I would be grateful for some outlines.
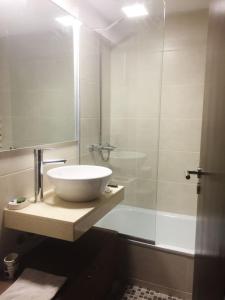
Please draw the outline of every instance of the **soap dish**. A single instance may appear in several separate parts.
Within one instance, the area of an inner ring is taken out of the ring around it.
[[[17,210],[22,209],[28,206],[29,204],[30,206],[30,202],[24,198],[24,200],[22,201],[18,201],[18,198],[12,200],[8,203],[7,207],[8,209],[13,210]]]

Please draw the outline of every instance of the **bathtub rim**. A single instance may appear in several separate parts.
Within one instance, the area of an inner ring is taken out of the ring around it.
[[[121,233],[117,231],[120,237],[124,238],[125,239],[130,243],[145,247],[149,247],[153,249],[157,248],[160,251],[168,253],[172,253],[177,255],[179,254],[188,257],[195,257],[196,253],[195,248],[193,250],[180,247],[174,247],[170,245],[157,244],[156,241],[146,239],[133,236],[127,234]],[[172,218],[176,218],[189,220],[193,220],[197,221],[197,220],[196,216],[174,213],[169,212],[160,210],[149,209],[135,206],[125,204],[121,203],[123,204],[119,204],[110,211],[109,214],[116,211],[122,211],[126,210],[131,211],[137,211],[146,213],[151,214],[155,217],[156,221],[156,225],[157,223],[157,216],[164,216]],[[109,230],[116,231],[116,230],[104,228],[105,227],[95,226],[95,228],[100,228],[105,230]],[[157,230],[157,225],[156,227],[156,232]]]
[[[170,217],[173,218],[177,218],[175,217],[181,218],[183,217],[188,220],[192,220],[195,219],[196,221],[196,216],[192,215],[182,214],[170,212],[162,210],[152,209],[151,207],[151,209],[135,206],[130,205],[126,204],[121,204],[121,203],[116,206],[108,213],[110,213],[113,211],[120,210],[139,211],[151,213],[156,217],[157,217],[157,215]]]
[[[120,238],[127,240],[128,243],[135,245],[146,248],[156,249],[162,252],[167,253],[171,253],[175,255],[180,255],[182,256],[194,258],[196,254],[197,253],[192,253],[179,250],[172,249],[163,247],[163,246],[158,245],[153,241],[144,240],[142,241],[138,238],[122,234],[118,232]],[[100,228],[104,230],[108,230],[110,229]],[[97,228],[99,228],[98,226]]]

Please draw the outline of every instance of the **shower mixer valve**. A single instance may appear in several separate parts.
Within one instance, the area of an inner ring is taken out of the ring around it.
[[[97,151],[107,150],[108,151],[112,151],[116,149],[116,147],[111,145],[108,143],[107,143],[103,145],[101,144],[93,144],[89,146],[89,150],[90,152]]]
[[[105,162],[109,160],[111,151],[113,151],[117,148],[116,147],[111,145],[108,143],[104,144],[93,144],[89,146],[89,151],[92,152],[98,152],[100,155],[103,161],[105,161]],[[104,156],[104,152],[108,153],[106,154],[108,155]]]

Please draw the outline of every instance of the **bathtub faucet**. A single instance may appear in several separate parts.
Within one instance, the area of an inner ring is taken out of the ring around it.
[[[89,150],[90,152],[97,151],[99,152],[103,150],[109,151],[113,151],[117,148],[115,146],[111,145],[108,143],[104,144],[93,144],[89,146]]]
[[[115,150],[116,148],[115,146],[111,145],[108,143],[104,144],[93,144],[89,146],[89,151],[92,152],[98,152],[103,161],[105,162],[109,161],[110,156],[111,152]],[[107,154],[105,157],[104,152],[107,152]]]

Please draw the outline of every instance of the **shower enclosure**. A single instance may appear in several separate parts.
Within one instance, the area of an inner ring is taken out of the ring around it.
[[[186,15],[182,14],[175,18],[168,17],[168,28],[165,36],[165,1],[148,0],[144,1],[145,16],[132,16],[132,18],[121,12],[121,8],[132,8],[133,1],[120,2],[108,1],[107,4],[114,3],[112,7],[99,11],[98,2],[89,0],[88,3],[107,20],[106,25],[88,26],[82,25],[80,35],[80,163],[104,165],[113,170],[112,183],[125,186],[125,200],[96,225],[101,227],[116,230],[129,238],[193,254],[195,245],[195,232],[197,196],[195,190],[196,182],[185,183],[184,171],[188,168],[197,169],[200,146],[201,120],[203,96],[204,60],[198,57],[199,51],[204,56],[205,52],[207,29],[207,11],[203,10]],[[196,141],[189,143],[187,135],[185,142],[185,131],[190,118]],[[181,25],[180,30],[191,27],[185,38],[179,31],[178,20]],[[193,203],[191,210],[185,209],[184,201]],[[179,63],[183,63],[184,74],[178,69]],[[197,113],[189,108],[197,104]],[[172,180],[167,179],[169,171],[172,175]],[[184,57],[176,62],[173,55],[177,58]],[[176,98],[179,98],[179,104],[175,103]],[[187,71],[189,77],[193,75],[193,79],[187,78]],[[181,43],[176,45],[175,38]],[[178,74],[175,80],[173,72]],[[169,130],[172,136],[166,134]],[[194,44],[193,39],[199,42]],[[170,202],[173,196],[175,200]],[[173,70],[168,72],[169,67]]]
[[[83,116],[87,110],[81,107],[81,163],[95,163],[109,166],[113,171],[112,182],[126,187],[123,208],[129,209],[133,208],[145,211],[151,210],[151,217],[144,225],[138,224],[142,229],[135,233],[121,227],[120,232],[155,242],[156,221],[157,177],[158,150],[162,71],[164,32],[164,1],[146,1],[146,8],[149,13],[147,17],[132,18],[125,17],[118,17],[118,21],[107,28],[100,28],[91,34],[96,44],[95,53],[92,50],[92,58],[95,54],[94,62],[99,65],[90,67],[99,71],[98,76],[93,78],[96,82],[91,81],[96,90],[96,114],[93,119],[93,110],[91,114],[92,122],[98,122],[99,115],[99,132],[93,134],[84,132],[92,129],[86,129],[88,121]],[[82,80],[85,60],[82,56],[91,57],[83,52],[84,47],[82,39],[85,39],[87,29],[82,28],[81,33],[81,65],[80,67]],[[86,89],[81,84],[80,98],[81,104],[86,101]],[[125,222],[128,227],[133,218],[132,213]],[[110,151],[103,146],[109,145],[115,147]],[[148,231],[147,237],[142,231]],[[82,141],[82,136],[89,142]],[[85,151],[87,155],[82,155]]]

